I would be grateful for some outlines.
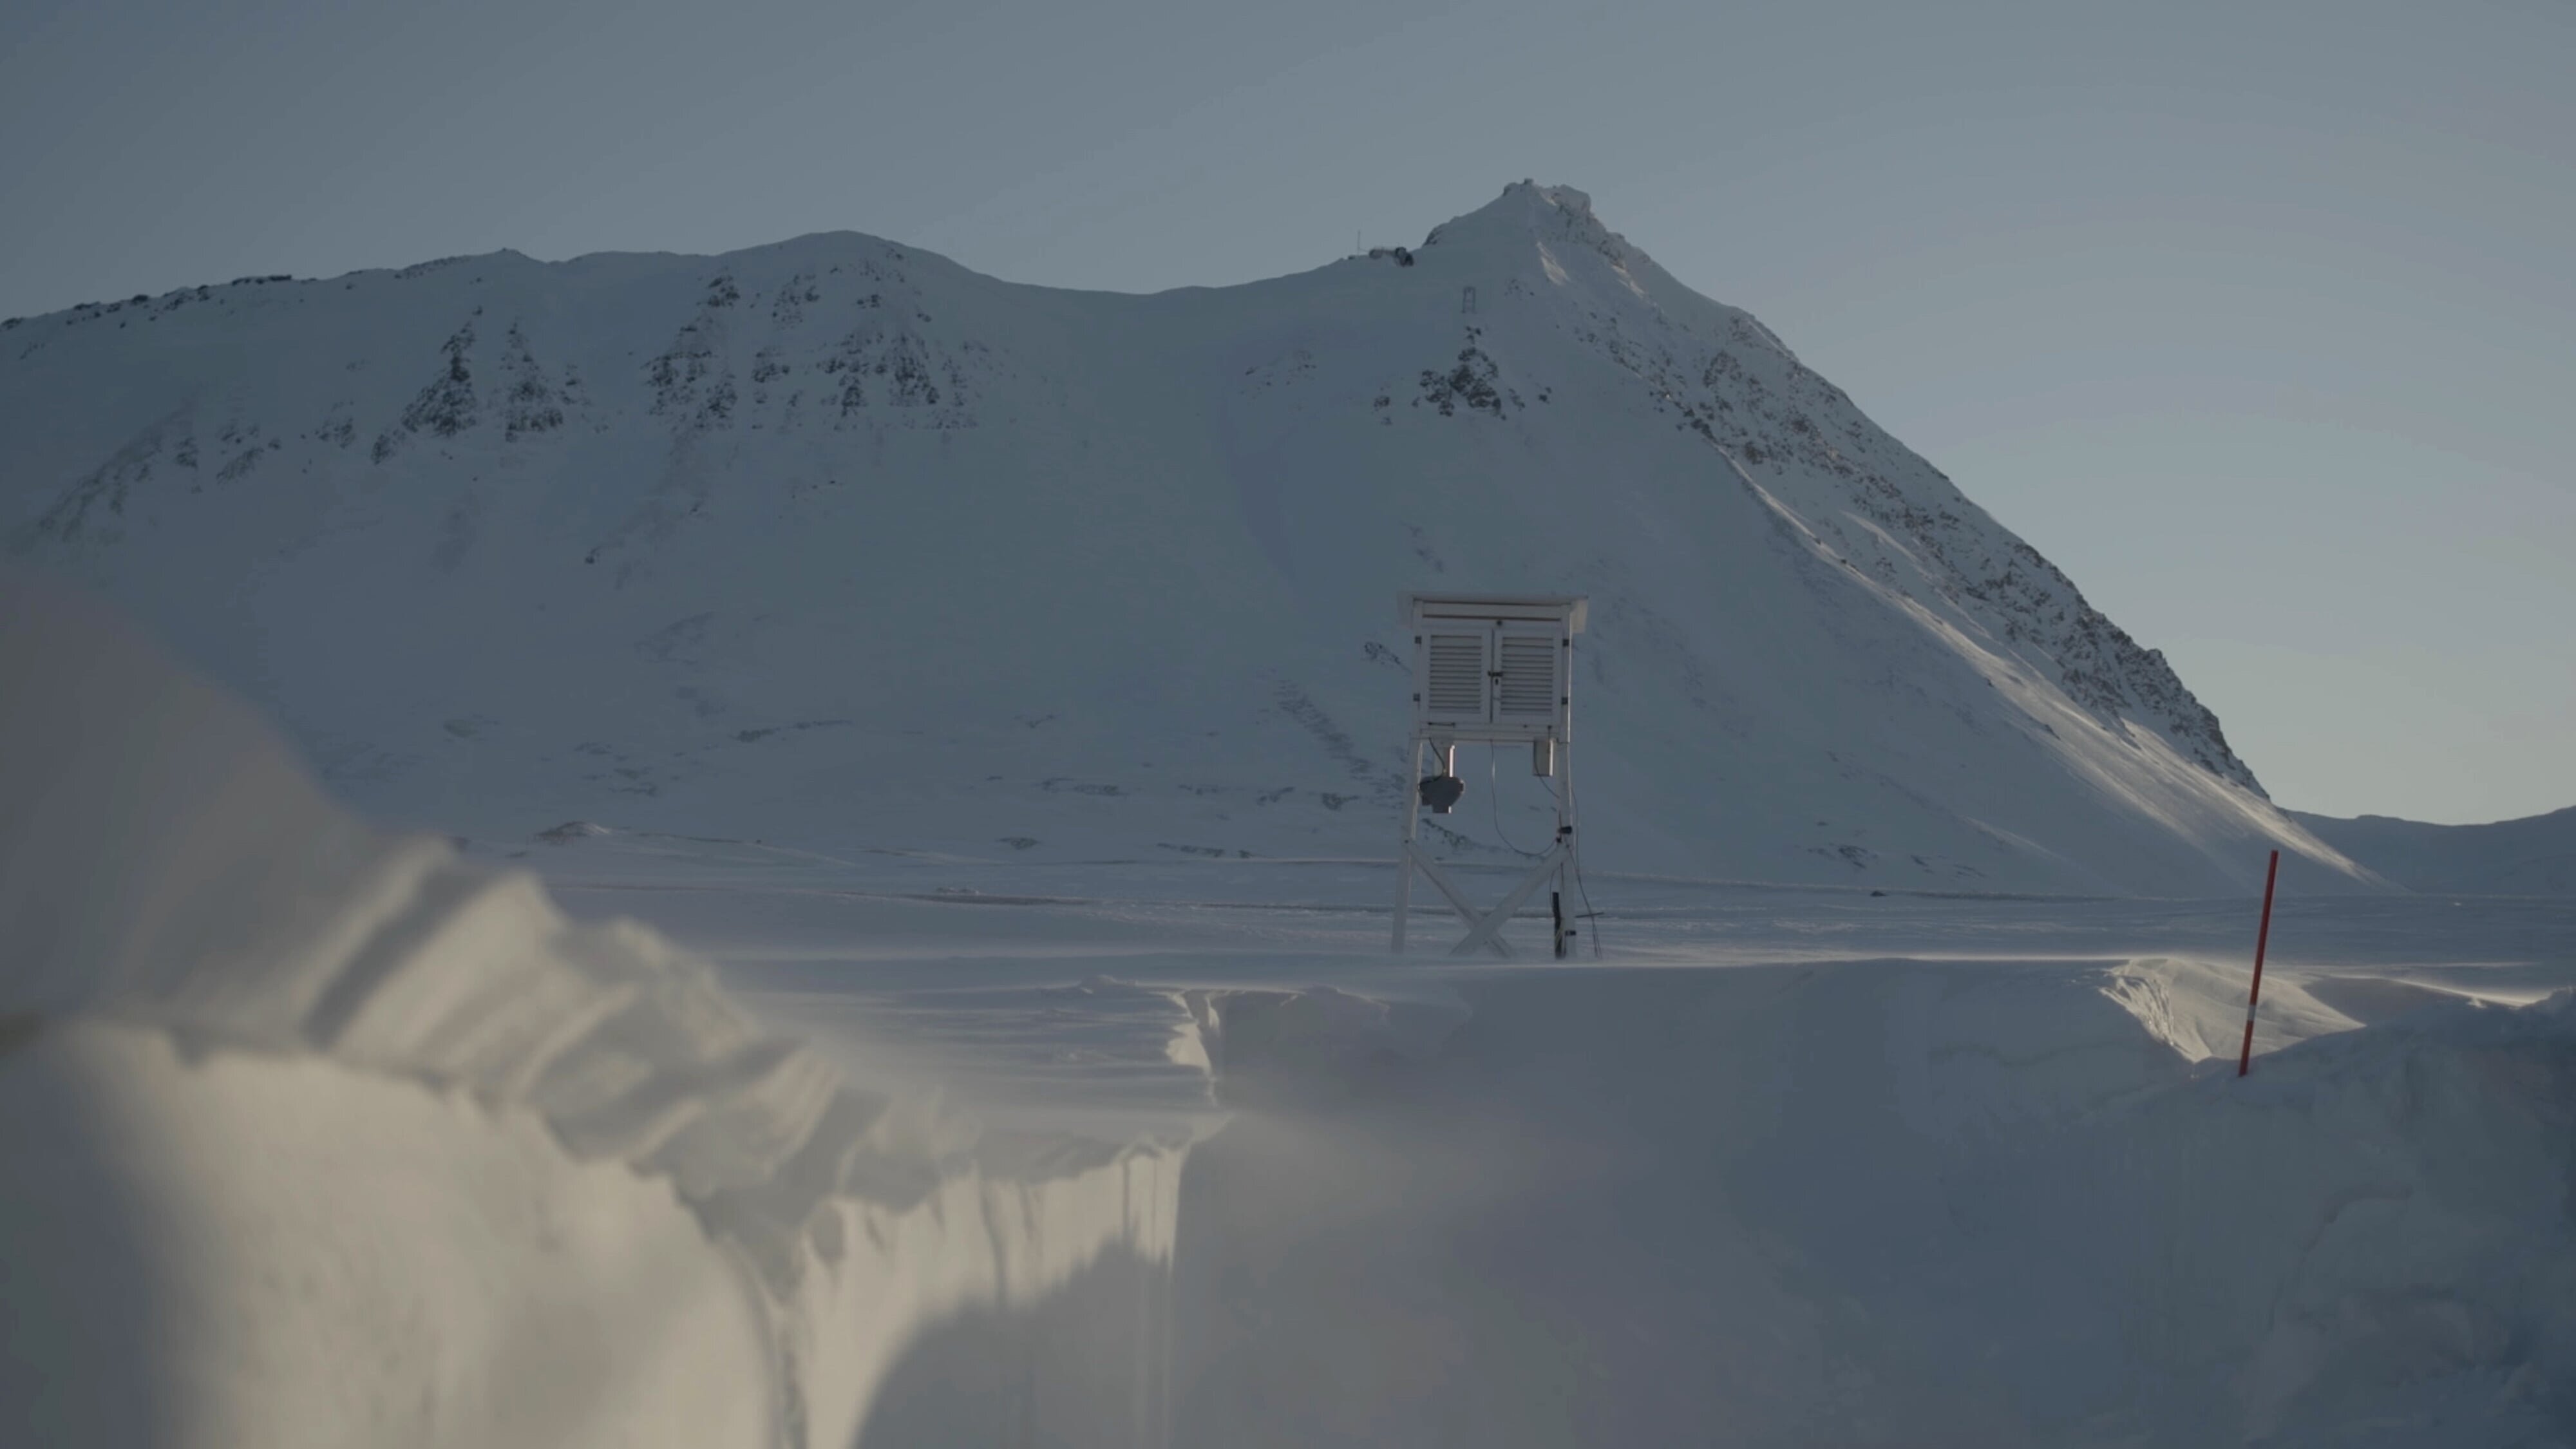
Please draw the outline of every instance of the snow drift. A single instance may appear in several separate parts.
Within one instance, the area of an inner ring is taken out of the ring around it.
[[[1797,968],[1498,970],[1452,978],[1464,1009],[1307,1010],[1293,994],[1214,991],[1200,1003],[1242,1114],[1190,1160],[1181,1207],[1180,1442],[1255,1445],[2518,1445],[2576,1441],[2576,992],[2516,1010],[2418,992],[2427,1005],[2366,1028],[2292,989],[2266,1023],[2256,1076],[2236,1080],[2232,1031],[2219,1058],[2202,1057],[2195,1024],[2241,1013],[2241,975],[2152,959],[2117,966],[1893,961]]]
[[[1576,702],[1594,862],[1749,879],[2177,894],[2244,888],[2279,844],[2298,886],[2377,884],[2276,809],[2173,670],[1745,313],[1697,296],[1597,219],[1579,191],[1523,184],[1405,249],[1245,286],[1134,297],[1006,285],[894,242],[832,233],[714,258],[611,254],[546,265],[509,252],[321,281],[254,279],[18,321],[0,333],[0,539],[100,587],[285,721],[335,786],[369,808],[442,827],[519,834],[575,817],[723,835],[1027,857],[1383,854],[1402,791],[1405,680],[1391,602],[1406,587],[1586,592],[1593,602]],[[1541,802],[1507,788],[1443,823],[1450,849],[1500,858]]]
[[[64,594],[0,578],[0,1161],[0,1280],[8,1284],[0,1401],[31,1444],[846,1444],[912,1338],[976,1307],[1034,1305],[1105,1257],[1167,1264],[1182,1144],[984,1132],[934,1102],[850,1088],[810,1050],[772,1036],[726,1000],[707,969],[638,926],[569,923],[531,879],[466,865],[443,839],[370,832],[324,800],[255,718]],[[1140,1399],[1130,1442],[1150,1442],[1158,1420]]]

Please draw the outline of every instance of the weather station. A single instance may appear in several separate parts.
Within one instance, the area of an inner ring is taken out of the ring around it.
[[[1468,928],[1450,954],[1466,956],[1482,948],[1507,959],[1513,954],[1501,930],[1541,887],[1549,888],[1554,956],[1565,957],[1573,934],[1564,900],[1569,876],[1578,869],[1578,833],[1572,782],[1571,688],[1573,639],[1585,628],[1587,601],[1583,596],[1406,593],[1400,599],[1401,618],[1413,640],[1411,749],[1416,788],[1405,805],[1391,949],[1405,951],[1414,878],[1418,874],[1438,891]],[[1449,814],[1466,793],[1455,767],[1460,744],[1527,748],[1533,775],[1549,782],[1556,812],[1554,836],[1517,883],[1490,910],[1477,907],[1445,866],[1418,843],[1423,813]]]

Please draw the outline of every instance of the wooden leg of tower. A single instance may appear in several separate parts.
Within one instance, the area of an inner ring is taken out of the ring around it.
[[[1405,952],[1410,898],[1414,868],[1414,844],[1408,837],[1399,844],[1399,881],[1392,928],[1391,948],[1392,954],[1401,955]]]
[[[1578,848],[1573,811],[1570,741],[1559,745],[1559,776],[1555,793],[1557,809],[1557,841],[1563,852],[1556,872],[1555,891],[1560,902],[1566,900]],[[1569,955],[1569,940],[1575,932],[1568,928],[1569,916],[1560,908],[1557,920],[1556,956],[1561,959]]]
[[[1420,776],[1423,741],[1416,739],[1411,754],[1411,771],[1403,786],[1405,794],[1398,860],[1399,882],[1395,906],[1390,950],[1399,956],[1405,952],[1410,897],[1415,869],[1414,844],[1417,832],[1420,802],[1415,795],[1415,782]]]

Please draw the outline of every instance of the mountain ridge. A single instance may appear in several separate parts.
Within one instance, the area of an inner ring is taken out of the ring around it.
[[[2444,825],[2379,815],[2340,818],[2295,811],[2288,813],[2308,830],[2359,863],[2410,890],[2436,894],[2499,895],[2576,895],[2576,805],[2534,815],[2486,823]]]

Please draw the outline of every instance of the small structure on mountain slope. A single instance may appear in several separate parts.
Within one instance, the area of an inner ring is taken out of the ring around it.
[[[1568,876],[1575,869],[1578,835],[1571,775],[1572,640],[1585,627],[1587,602],[1582,596],[1406,593],[1400,599],[1401,617],[1413,640],[1413,702],[1410,755],[1418,787],[1405,803],[1392,950],[1405,950],[1412,885],[1417,871],[1438,890],[1469,928],[1451,954],[1468,955],[1481,947],[1506,958],[1511,954],[1500,929],[1542,885],[1549,885],[1554,955],[1564,957],[1571,935],[1564,899]],[[1554,836],[1520,881],[1489,911],[1475,907],[1451,875],[1417,845],[1421,813],[1447,814],[1465,792],[1455,768],[1458,745],[1528,746],[1533,775],[1550,781],[1556,807]],[[1437,769],[1424,774],[1426,750]]]

